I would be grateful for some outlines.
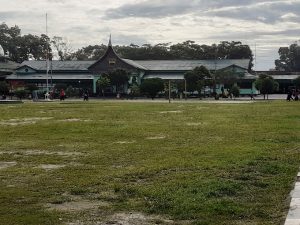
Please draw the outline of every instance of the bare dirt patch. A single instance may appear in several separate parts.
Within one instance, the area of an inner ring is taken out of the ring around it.
[[[33,117],[31,118],[18,118],[6,120],[0,121],[0,125],[16,126],[23,125],[28,125],[38,123],[36,122],[41,121],[53,119],[53,117]]]
[[[0,162],[0,170],[3,169],[4,169],[15,166],[16,164],[17,166],[17,162],[13,161],[11,162]]]
[[[157,136],[148,137],[145,139],[150,140],[159,140],[164,139],[167,137],[163,135],[159,135]]]
[[[190,122],[185,124],[188,126],[204,126],[208,124],[209,123],[203,122]]]
[[[115,144],[132,144],[137,142],[135,141],[119,141],[115,142]]]
[[[101,222],[98,224],[103,225],[145,225],[164,224],[174,224],[173,220],[166,219],[161,217],[162,216],[153,216],[135,212],[136,213],[117,213],[109,217],[106,222]]]
[[[67,119],[59,120],[57,121],[64,122],[91,122],[92,120],[87,119],[73,118],[69,118]]]
[[[45,206],[51,210],[55,210],[68,212],[92,210],[92,209],[96,209],[101,206],[107,206],[110,204],[103,202],[99,201],[81,200],[76,200],[78,201],[65,202],[61,204],[48,204]]]
[[[80,152],[72,152],[56,151],[52,151],[54,152],[49,151],[33,150],[27,150],[26,152],[25,150],[23,154],[29,156],[33,156],[37,155],[35,156],[44,155],[55,155],[68,157],[71,156],[79,156],[83,154]]]
[[[58,169],[65,167],[67,165],[63,165],[49,164],[42,164],[37,167],[40,168],[47,170],[51,170]]]
[[[178,113],[182,113],[184,112],[180,110],[176,110],[174,111],[162,111],[158,113],[163,114],[173,113],[175,114]]]

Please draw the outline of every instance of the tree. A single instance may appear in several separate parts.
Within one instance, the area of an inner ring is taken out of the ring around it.
[[[140,87],[141,92],[149,96],[153,99],[155,98],[158,93],[159,92],[164,90],[164,83],[162,79],[158,78],[150,78],[152,79],[147,79],[143,81]]]
[[[136,97],[140,95],[140,87],[135,83],[130,87],[131,91],[130,94],[132,97]]]
[[[288,47],[280,47],[278,51],[279,55],[279,59],[275,60],[276,69],[281,71],[285,71],[290,72],[300,71],[300,47],[297,42],[293,44],[292,44]]]
[[[35,84],[27,84],[25,88],[27,88],[25,89],[29,91],[29,93],[33,93],[32,92],[39,89]]]
[[[260,91],[260,93],[264,95],[264,100],[267,94],[267,98],[268,100],[268,95],[273,93],[274,91],[278,90],[279,86],[278,82],[275,81],[271,76],[264,74],[260,74],[258,79],[255,81],[255,85],[256,89]]]
[[[237,85],[233,85],[230,90],[230,91],[234,97],[234,98],[239,97],[240,93],[240,89]]]
[[[239,76],[237,73],[233,73],[232,71],[222,70],[217,70],[215,74],[215,82],[218,84],[223,84],[225,88],[227,87],[231,88],[238,80]],[[222,89],[222,94],[223,98],[225,96],[224,89],[223,87]]]
[[[209,71],[206,67],[202,66],[194,68],[192,71],[185,72],[184,77],[187,83],[187,87],[189,91],[198,91],[198,92],[201,98],[201,93],[204,86],[208,83],[208,79],[212,78],[211,77],[211,75]]]
[[[120,87],[123,85],[128,83],[129,79],[129,73],[126,71],[122,69],[118,69],[108,73],[108,75],[107,76],[110,81],[111,84],[116,86],[116,92],[119,92]]]
[[[7,95],[9,92],[9,85],[4,81],[0,81],[0,94],[3,95]]]
[[[5,54],[12,60],[20,63],[26,60],[30,59],[41,60],[46,58],[47,52],[49,53],[49,58],[51,58],[51,50],[50,41],[49,37],[43,34],[40,37],[35,35],[29,34],[22,36],[21,33],[21,29],[17,26],[12,27],[8,27],[4,22],[0,26],[0,44],[3,49]]]
[[[298,76],[295,80],[294,78],[294,83],[296,87],[296,88],[300,88],[300,76]]]
[[[27,96],[28,94],[27,90],[19,89],[20,90],[15,90],[14,95],[15,93],[15,96],[19,98],[21,100]]]
[[[103,96],[104,98],[105,94],[105,89],[109,87],[111,82],[110,83],[110,79],[109,79],[107,74],[103,74],[97,81],[97,87],[100,89]]]
[[[71,46],[70,45],[67,40],[62,37],[54,36],[51,42],[55,49],[56,49],[59,59],[60,60],[62,61],[68,59],[71,54],[72,50]]]

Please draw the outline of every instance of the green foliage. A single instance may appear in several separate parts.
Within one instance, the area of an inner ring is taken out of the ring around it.
[[[185,72],[184,77],[187,83],[187,87],[188,91],[198,91],[200,94],[201,96],[201,92],[203,88],[207,83],[208,85],[208,79],[211,78],[211,75],[209,71],[206,67],[202,66],[194,68],[192,71]]]
[[[35,84],[27,84],[25,88],[26,88],[26,91],[27,89],[29,93],[33,93],[32,92],[39,89]]]
[[[141,46],[136,45],[132,44],[128,46],[115,46],[114,49],[121,57],[136,60],[161,60],[184,59],[188,60],[195,59],[203,60],[212,59],[250,59],[251,61],[249,68],[250,70],[253,66],[252,62],[253,60],[252,51],[248,45],[244,45],[240,42],[233,41],[231,42],[223,41],[218,44],[208,45],[201,45],[197,44],[193,41],[188,40],[183,42],[172,45],[169,43],[160,43],[155,45],[145,44]],[[103,45],[88,46],[84,47],[73,53],[70,57],[70,59],[87,60],[96,60],[103,56],[108,46],[101,44]]]
[[[71,54],[71,48],[69,44],[66,39],[62,38],[63,37],[54,36],[51,41],[52,44],[56,50],[59,58],[61,61],[65,60],[69,58]]]
[[[126,71],[122,69],[118,69],[113,71],[107,74],[107,78],[109,79],[111,84],[116,86],[117,92],[120,91],[120,86],[125,85],[123,84],[128,84],[129,78],[129,73]]]
[[[300,71],[300,46],[297,44],[299,43],[296,43],[292,44],[288,47],[280,47],[278,51],[280,58],[276,60],[275,61],[276,69],[279,70],[290,71],[288,72],[297,71],[295,72]]]
[[[19,89],[14,91],[15,96],[21,100],[22,99],[26,98],[28,94],[28,91],[23,89]]]
[[[225,84],[223,85],[228,86],[230,87],[234,85],[234,83],[236,83],[239,77],[238,74],[234,73],[230,71],[222,70],[218,70],[215,75],[216,83],[221,84]]]
[[[145,94],[150,96],[153,100],[155,98],[158,93],[159,92],[164,90],[164,83],[162,79],[158,78],[150,78],[152,79],[147,79],[143,81],[140,87],[141,92]]]
[[[54,88],[58,91],[63,90],[61,89],[66,90],[68,86],[64,83],[60,83],[56,84]]]
[[[107,74],[103,74],[97,81],[97,85],[98,89],[100,89],[103,96],[105,95],[105,89],[109,87],[111,82],[110,81],[110,80]]]
[[[9,92],[9,85],[4,81],[0,81],[0,94],[3,95],[3,94],[7,95]]]
[[[234,85],[232,86],[230,91],[235,98],[238,97],[239,97],[240,93],[240,88],[236,85]]]
[[[296,87],[299,88],[300,88],[300,76],[299,76],[293,81]]]
[[[268,95],[273,93],[274,92],[278,90],[279,86],[278,82],[275,81],[271,76],[264,74],[260,74],[258,79],[255,81],[255,85],[256,89],[260,91],[260,93],[264,95],[264,100],[266,95],[268,100]]]
[[[67,97],[80,97],[80,90],[79,88],[75,88],[71,86],[70,87],[69,85],[65,91]]]
[[[139,96],[141,91],[140,92],[140,88],[137,84],[133,84],[130,88],[131,90],[130,94],[132,97],[136,97]]]
[[[50,38],[45,35],[38,36],[30,34],[24,35],[22,37],[20,28],[17,26],[12,27],[8,27],[4,22],[0,26],[0,44],[3,48],[5,54],[7,54],[9,58],[16,62],[22,62],[29,59],[41,60],[46,58],[47,51],[51,53]],[[48,56],[51,58],[51,54]]]

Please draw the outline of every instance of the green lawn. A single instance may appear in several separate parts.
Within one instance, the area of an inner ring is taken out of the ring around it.
[[[191,224],[195,225],[214,224],[250,224],[282,224],[288,211],[289,193],[293,187],[300,164],[300,105],[295,102],[272,101],[250,104],[234,104],[176,103],[172,104],[154,103],[104,102],[26,103],[22,105],[1,105],[0,134],[0,225],[89,224],[125,224],[126,220],[130,224]]]

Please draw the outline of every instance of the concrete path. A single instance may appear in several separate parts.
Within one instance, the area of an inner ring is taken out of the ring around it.
[[[300,173],[298,173],[297,180],[294,190],[291,193],[291,198],[290,209],[287,216],[285,223],[285,225],[300,225]]]

